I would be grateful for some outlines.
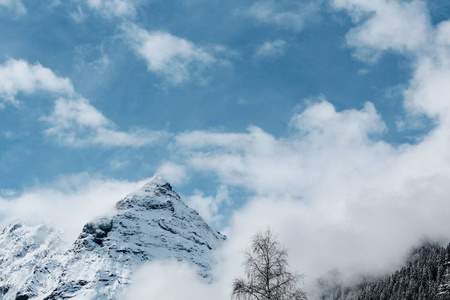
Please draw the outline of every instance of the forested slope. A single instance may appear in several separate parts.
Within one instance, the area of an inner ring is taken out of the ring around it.
[[[449,295],[438,295],[441,290],[440,286],[449,279],[446,262],[449,262],[450,254],[450,244],[445,248],[433,243],[425,243],[420,247],[412,251],[404,267],[389,276],[376,279],[368,279],[364,280],[359,284],[351,287],[327,283],[323,280],[322,284],[324,291],[320,299],[323,300],[419,300],[442,299],[450,299]]]

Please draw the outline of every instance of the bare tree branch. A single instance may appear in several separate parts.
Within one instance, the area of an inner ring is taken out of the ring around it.
[[[233,286],[232,298],[239,300],[307,300],[306,293],[296,286],[303,277],[302,275],[290,273],[287,269],[288,265],[287,260],[287,251],[275,238],[270,228],[267,231],[258,233],[252,238],[250,251],[245,252],[246,259],[244,265],[247,280],[241,279],[234,279]]]

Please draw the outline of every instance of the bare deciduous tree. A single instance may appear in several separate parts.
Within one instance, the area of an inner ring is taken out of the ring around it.
[[[257,233],[252,239],[251,249],[245,252],[246,258],[244,264],[247,280],[241,279],[235,279],[233,283],[233,287],[232,298],[240,300],[307,300],[305,292],[297,286],[302,276],[288,271],[287,254],[287,250],[278,242],[270,229],[266,231]]]

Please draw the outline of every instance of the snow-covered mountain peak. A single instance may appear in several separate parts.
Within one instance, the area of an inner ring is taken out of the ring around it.
[[[133,208],[136,210],[148,210],[166,208],[174,209],[174,203],[175,201],[177,206],[181,204],[183,207],[187,207],[181,200],[180,196],[173,190],[171,185],[166,181],[163,178],[155,176],[139,190],[128,195],[116,204],[116,208],[119,210],[125,210]]]
[[[114,299],[118,291],[128,284],[134,271],[148,261],[163,259],[173,259],[190,262],[198,267],[198,274],[211,281],[211,266],[214,262],[212,252],[225,240],[225,236],[214,230],[205,222],[197,212],[186,205],[172,188],[170,184],[160,177],[155,177],[139,190],[126,196],[116,204],[116,213],[112,216],[100,218],[87,223],[76,241],[68,252],[67,259],[57,288],[53,290],[47,299]]]
[[[144,187],[151,186],[162,186],[168,184],[168,182],[163,178],[159,176],[153,176],[144,186]]]
[[[147,193],[156,192],[159,190],[164,190],[173,191],[171,186],[169,182],[166,181],[166,180],[159,176],[154,176],[139,190],[135,192],[134,193],[134,194],[141,193]]]
[[[186,205],[168,182],[160,177],[154,177],[139,190],[130,194],[116,204],[116,212],[112,215],[96,219],[86,224],[76,241],[68,248],[62,244],[60,233],[44,225],[28,226],[18,221],[12,223],[0,233],[0,298],[5,300],[30,299],[40,300],[73,299],[117,299],[117,293],[130,284],[133,273],[148,261],[172,259],[189,262],[196,266],[199,275],[211,281],[211,266],[214,262],[213,250],[220,246],[226,237],[210,227],[197,212]]]

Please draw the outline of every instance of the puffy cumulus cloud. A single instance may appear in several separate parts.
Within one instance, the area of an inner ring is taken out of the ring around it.
[[[226,60],[219,59],[215,57],[214,53],[220,54],[225,48],[219,47],[202,48],[197,46],[192,42],[163,31],[148,31],[133,24],[121,26],[125,34],[125,38],[139,57],[143,58],[146,62],[149,71],[157,74],[165,78],[167,83],[175,85],[188,81],[191,77],[204,82],[203,71],[207,68],[219,64],[227,64]]]
[[[261,45],[257,48],[255,53],[254,56],[255,59],[260,59],[274,57],[282,56],[285,52],[288,45],[287,45],[286,41],[279,39],[278,40],[265,42],[265,43]]]
[[[274,25],[280,28],[297,32],[301,31],[304,27],[306,23],[316,18],[317,18],[322,1],[295,1],[283,2],[268,0],[257,1],[252,5],[244,10],[243,14],[253,18],[262,24]]]
[[[64,231],[69,242],[74,240],[81,230],[83,225],[94,218],[105,215],[113,211],[115,203],[128,194],[141,187],[146,181],[133,182],[110,179],[97,176],[93,176],[86,173],[64,176],[53,182],[47,184],[39,185],[25,189],[21,194],[15,193],[5,198],[0,198],[0,224],[4,227],[10,222],[16,219],[20,220],[30,225],[42,223],[46,223],[55,227],[56,229]]]
[[[124,18],[128,18],[136,16],[136,11],[137,7],[148,1],[144,0],[79,0],[77,1],[86,5],[91,9],[95,11],[101,15],[107,18],[115,17]]]
[[[374,0],[333,0],[332,3],[336,9],[344,9],[352,16],[357,26],[352,29],[348,32],[346,37],[348,45],[355,48],[355,56],[360,59],[370,62],[374,62],[379,58],[383,51],[392,51],[404,54],[409,54],[416,55],[416,51],[426,51],[431,33],[432,28],[428,11],[426,7],[426,3],[420,0],[406,1]]]
[[[20,103],[16,98],[19,93],[30,94],[40,92],[45,92],[68,95],[72,95],[74,92],[72,84],[70,80],[66,78],[59,77],[51,70],[37,63],[33,65],[23,60],[10,59],[0,65],[0,109],[7,102],[17,105]]]
[[[332,105],[324,100],[309,107],[301,114],[294,116],[291,121],[291,126],[294,131],[293,136],[278,139],[257,127],[249,127],[248,133],[224,133],[204,132],[200,131],[180,134],[176,138],[176,143],[181,150],[189,167],[204,172],[215,172],[225,184],[239,185],[248,188],[261,194],[269,193],[299,195],[303,195],[309,183],[322,174],[320,169],[315,164],[328,166],[328,160],[337,160],[337,164],[350,164],[363,169],[365,161],[362,156],[358,158],[358,150],[370,147],[377,150],[371,154],[375,158],[378,152],[389,151],[389,147],[384,142],[374,142],[369,136],[381,133],[385,129],[385,125],[371,103],[367,104],[361,111],[351,110],[337,113]],[[322,152],[327,160],[315,158],[318,151]],[[348,156],[348,150],[353,151],[352,155]]]
[[[125,132],[116,130],[113,122],[104,117],[103,114],[94,107],[84,98],[70,99],[59,98],[55,103],[54,111],[51,114],[42,118],[42,120],[49,124],[49,128],[45,130],[45,134],[50,137],[55,137],[61,144],[76,147],[82,147],[94,145],[99,145],[107,147],[124,146],[139,147],[153,144],[165,136],[164,132],[141,129],[136,129],[129,132]]]
[[[5,7],[9,9],[18,15],[23,15],[27,12],[25,7],[21,1],[22,0],[0,0],[0,7]]]
[[[365,104],[363,109],[359,111],[354,109],[347,110],[337,113],[333,105],[322,98],[320,103],[310,106],[303,112],[294,116],[291,120],[290,124],[303,136],[312,143],[316,143],[320,140],[329,143],[331,142],[337,144],[346,145],[353,144],[357,145],[368,142],[371,134],[379,134],[386,130],[386,127],[380,116],[377,113],[373,104],[369,102]]]

